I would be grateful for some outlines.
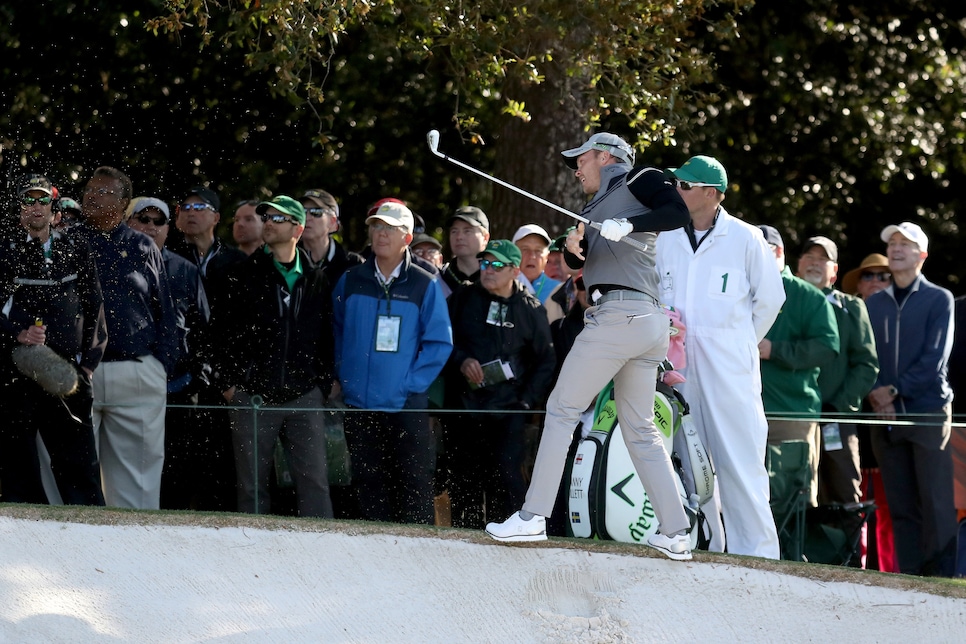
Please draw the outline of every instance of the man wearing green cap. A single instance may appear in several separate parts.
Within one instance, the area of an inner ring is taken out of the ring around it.
[[[269,482],[274,444],[279,437],[287,452],[295,487],[299,516],[333,517],[329,493],[324,430],[321,408],[333,381],[333,338],[329,292],[323,272],[312,269],[305,252],[296,246],[304,228],[306,215],[303,206],[293,198],[282,195],[257,205],[256,212],[264,220],[263,237],[265,245],[228,273],[228,295],[222,308],[212,311],[212,335],[216,344],[214,377],[222,387],[225,399],[237,406],[231,410],[233,440],[238,481],[238,511],[264,513],[270,511]],[[263,399],[259,410],[255,412],[254,397]]]
[[[679,193],[688,207],[692,220],[683,228],[662,233],[657,240],[657,267],[661,282],[661,302],[674,307],[687,325],[685,383],[680,385],[702,438],[715,461],[722,513],[727,531],[727,552],[778,559],[779,543],[769,503],[769,483],[764,461],[768,429],[762,403],[758,345],[774,322],[785,298],[781,277],[775,270],[775,260],[759,229],[734,218],[721,206],[728,186],[727,172],[719,161],[709,156],[694,156],[679,168],[671,169]],[[718,538],[712,538],[711,549],[721,551],[726,544]],[[715,522],[717,512],[705,510],[710,520]]]
[[[454,336],[454,349],[449,362],[451,377],[447,385],[457,395],[467,412],[482,410],[509,413],[466,414],[450,425],[459,429],[448,433],[446,445],[450,461],[450,492],[454,527],[483,528],[485,515],[503,517],[522,505],[526,494],[523,466],[525,458],[524,411],[540,406],[549,387],[556,363],[545,310],[518,280],[522,255],[520,249],[510,240],[491,240],[479,255],[480,281],[459,290],[448,301]]]

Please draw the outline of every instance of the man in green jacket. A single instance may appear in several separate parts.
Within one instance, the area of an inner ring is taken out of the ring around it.
[[[817,507],[820,440],[818,425],[822,404],[818,381],[820,367],[831,362],[839,352],[839,335],[832,306],[815,286],[793,275],[785,263],[784,244],[778,230],[762,224],[761,229],[766,241],[775,253],[777,266],[781,273],[786,299],[776,321],[759,345],[761,364],[763,405],[768,419],[770,444],[790,440],[804,440],[808,443],[811,471],[810,504]]]
[[[822,366],[818,381],[822,397],[822,414],[833,417],[821,425],[821,451],[819,467],[819,501],[823,504],[837,504],[859,503],[861,490],[859,443],[856,424],[839,422],[836,417],[861,411],[861,401],[873,387],[878,371],[878,361],[871,321],[863,301],[833,288],[838,272],[838,249],[833,241],[823,235],[807,239],[798,261],[797,276],[821,289],[832,306],[836,318],[840,339],[840,351],[833,361]]]

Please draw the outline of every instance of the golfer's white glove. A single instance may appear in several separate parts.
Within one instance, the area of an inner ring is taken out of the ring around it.
[[[607,219],[601,223],[600,235],[606,239],[613,242],[617,242],[633,231],[633,225],[625,219]]]

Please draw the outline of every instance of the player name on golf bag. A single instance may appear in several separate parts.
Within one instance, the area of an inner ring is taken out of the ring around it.
[[[578,447],[572,462],[568,464],[567,473],[570,479],[569,498],[569,526],[571,534],[576,537],[606,539],[632,543],[644,543],[649,535],[657,531],[658,521],[625,445],[612,394],[612,384],[601,393],[595,415],[594,427]],[[710,538],[701,507],[713,495],[714,475],[711,459],[704,447],[688,414],[687,404],[677,391],[663,383],[658,383],[655,399],[655,424],[661,433],[678,475],[676,482],[683,506],[691,522],[692,548],[706,548]]]

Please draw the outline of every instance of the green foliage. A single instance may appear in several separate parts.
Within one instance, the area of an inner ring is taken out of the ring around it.
[[[959,187],[966,172],[966,112],[963,108],[966,80],[963,46],[966,42],[966,6],[960,2],[886,1],[871,4],[809,0],[791,3],[759,3],[740,18],[742,38],[722,40],[714,31],[701,32],[694,48],[715,55],[718,100],[708,105],[694,105],[687,133],[679,133],[682,149],[662,159],[672,166],[691,154],[711,154],[723,160],[735,185],[725,205],[751,221],[772,223],[784,231],[794,256],[797,244],[812,234],[825,234],[840,243],[843,271],[855,266],[869,252],[883,252],[877,233],[887,224],[908,220],[921,224],[933,240],[924,271],[939,282],[955,285],[963,271],[959,249],[963,233],[956,217],[965,204]]]

